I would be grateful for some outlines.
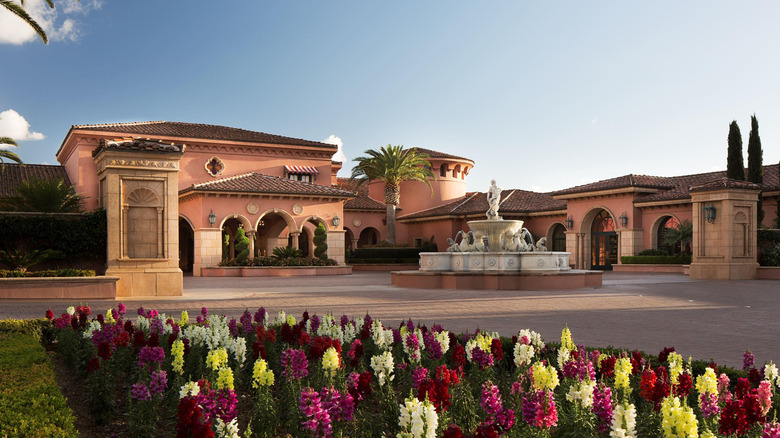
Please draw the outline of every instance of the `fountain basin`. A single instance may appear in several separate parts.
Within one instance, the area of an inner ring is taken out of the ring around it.
[[[570,271],[569,260],[570,253],[566,252],[546,251],[537,251],[533,252],[470,252],[466,253],[458,252],[443,253],[435,252],[420,253],[420,271],[425,272],[511,272],[546,273]]]
[[[480,240],[484,237],[488,237],[489,246],[493,251],[500,250],[501,238],[502,234],[506,233],[513,234],[522,229],[524,221],[520,220],[489,219],[491,220],[478,220],[468,221],[467,223],[471,231],[473,231],[476,239]]]

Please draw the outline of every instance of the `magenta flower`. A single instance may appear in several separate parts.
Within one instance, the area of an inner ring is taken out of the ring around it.
[[[126,312],[126,307],[123,303],[119,302],[117,306],[118,312],[120,315],[124,316]]]
[[[299,380],[308,375],[308,362],[304,350],[288,349],[282,353],[281,364],[284,369],[281,374],[288,378]]]
[[[498,431],[508,431],[514,425],[515,421],[514,411],[511,409],[503,409],[501,396],[496,385],[489,381],[482,385],[482,395],[480,405],[487,414],[486,418],[482,424],[484,426],[492,426]],[[557,413],[555,420],[557,423]]]
[[[143,383],[137,383],[131,386],[131,397],[136,400],[143,401],[147,401],[151,399],[151,395],[148,387]]]
[[[493,365],[493,357],[490,352],[486,352],[482,351],[479,347],[474,347],[472,350],[472,361],[478,364],[481,369]]]
[[[700,407],[703,418],[707,419],[718,414],[720,410],[718,403],[718,398],[717,394],[713,393],[704,393],[700,395]]]
[[[557,408],[553,396],[552,391],[546,390],[539,390],[541,391],[527,393],[523,398],[522,405],[523,418],[529,425],[543,429],[547,429],[553,426],[557,425]]]
[[[166,371],[160,370],[152,373],[151,378],[149,391],[153,395],[159,394],[160,398],[162,398],[163,394],[167,387],[167,378]]]
[[[592,410],[600,420],[598,428],[600,432],[604,432],[610,429],[613,416],[613,408],[611,396],[612,396],[611,389],[603,384],[599,384],[594,389]]]
[[[422,382],[426,380],[428,376],[428,369],[424,367],[419,367],[413,370],[412,380],[413,388],[416,390]]]
[[[771,423],[767,423],[763,430],[762,438],[780,438],[780,423],[775,422]]]
[[[165,354],[163,348],[159,347],[143,347],[140,351],[138,355],[139,359],[137,365],[142,368],[148,366],[152,367],[156,364],[162,364]]]

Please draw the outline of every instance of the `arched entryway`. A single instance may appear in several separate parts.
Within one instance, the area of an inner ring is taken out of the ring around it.
[[[600,210],[594,218],[591,227],[591,269],[602,270],[612,270],[612,265],[618,264],[618,236],[616,232],[615,223],[611,215],[605,210]]]
[[[358,248],[377,244],[379,240],[379,233],[374,227],[368,227],[361,231],[358,241]]]
[[[344,227],[345,235],[345,248],[350,250],[354,250],[353,244],[357,243],[355,239],[353,231],[350,228]]]
[[[237,218],[232,217],[225,220],[222,225],[222,260],[232,260],[237,256],[235,245],[236,245],[237,233],[239,228],[243,228],[243,222]]]
[[[194,231],[188,220],[183,217],[179,217],[179,268],[185,273],[193,273],[194,255]]]
[[[288,213],[278,210],[264,213],[258,222],[256,230],[256,243],[255,247],[257,256],[271,256],[275,247],[295,246],[292,243],[293,236],[290,230],[294,230],[294,222]]]
[[[670,255],[682,253],[681,242],[678,241],[676,244],[670,245],[665,244],[664,239],[664,235],[668,230],[677,229],[680,224],[677,218],[673,216],[664,216],[659,219],[654,237],[656,245],[656,249],[663,251]]]
[[[547,246],[549,250],[553,251],[557,251],[566,252],[566,237],[565,232],[566,230],[563,224],[555,223],[551,228],[548,238]]]

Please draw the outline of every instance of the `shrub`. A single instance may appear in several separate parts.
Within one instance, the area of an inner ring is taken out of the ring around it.
[[[761,266],[780,266],[780,243],[776,243],[773,245],[766,249],[761,252],[761,256],[759,261]]]
[[[315,245],[314,253],[315,257],[323,259],[323,258],[327,258],[326,251],[327,253],[328,246],[326,242],[327,240],[327,232],[323,224],[320,223],[315,230],[313,240],[313,242]]]
[[[621,256],[621,264],[690,264],[692,259],[692,255],[681,254],[683,255],[678,255],[670,256],[666,255],[662,256],[646,256],[642,255],[634,256]]]
[[[77,432],[74,425],[74,417],[56,383],[53,370],[40,343],[32,335],[0,333],[0,429],[3,437],[77,437]]]
[[[326,258],[323,259],[310,257],[256,257],[258,258],[239,260],[235,259],[231,260],[225,260],[219,263],[220,266],[239,267],[262,266],[334,266],[338,264],[335,260]]]
[[[94,270],[82,269],[58,269],[54,270],[31,271],[11,270],[0,270],[0,278],[10,278],[33,277],[92,277],[96,276],[96,272]]]
[[[23,273],[27,271],[28,268],[54,258],[62,258],[64,255],[60,252],[49,249],[43,250],[24,250],[13,249],[9,250],[0,250],[0,263],[6,266],[12,270],[17,270]]]
[[[0,320],[0,336],[10,334],[23,334],[32,336],[38,340],[43,342],[47,342],[52,338],[53,328],[51,322],[47,319],[42,318],[38,319],[30,319],[26,320],[6,319]]]
[[[641,256],[667,256],[668,254],[664,251],[657,249],[646,249],[641,251],[636,255]]]
[[[241,228],[238,228],[236,235],[236,242],[235,247],[236,255],[236,259],[242,260],[248,258],[249,254],[249,250],[250,240],[246,235],[245,231]]]
[[[303,253],[300,249],[291,247],[290,245],[286,247],[278,247],[274,248],[272,252],[274,257],[281,259],[292,258],[298,258],[302,257]]]
[[[107,241],[107,226],[105,210],[97,210],[79,215],[58,215],[54,214],[38,215],[22,215],[6,214],[0,215],[0,229],[3,235],[3,242],[7,249],[18,248],[22,245],[37,249],[51,249],[67,254],[69,259],[78,258],[105,258]]]

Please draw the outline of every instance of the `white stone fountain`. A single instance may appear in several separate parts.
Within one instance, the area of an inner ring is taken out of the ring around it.
[[[450,245],[445,253],[420,253],[420,271],[480,272],[485,271],[508,272],[530,271],[543,272],[567,271],[569,268],[569,252],[546,251],[546,238],[541,238],[535,245],[529,231],[523,227],[523,220],[504,220],[498,213],[501,189],[493,180],[487,195],[490,208],[486,213],[487,219],[466,222],[470,229],[469,233],[460,232],[452,239],[448,239]],[[456,241],[460,235],[460,242]]]

